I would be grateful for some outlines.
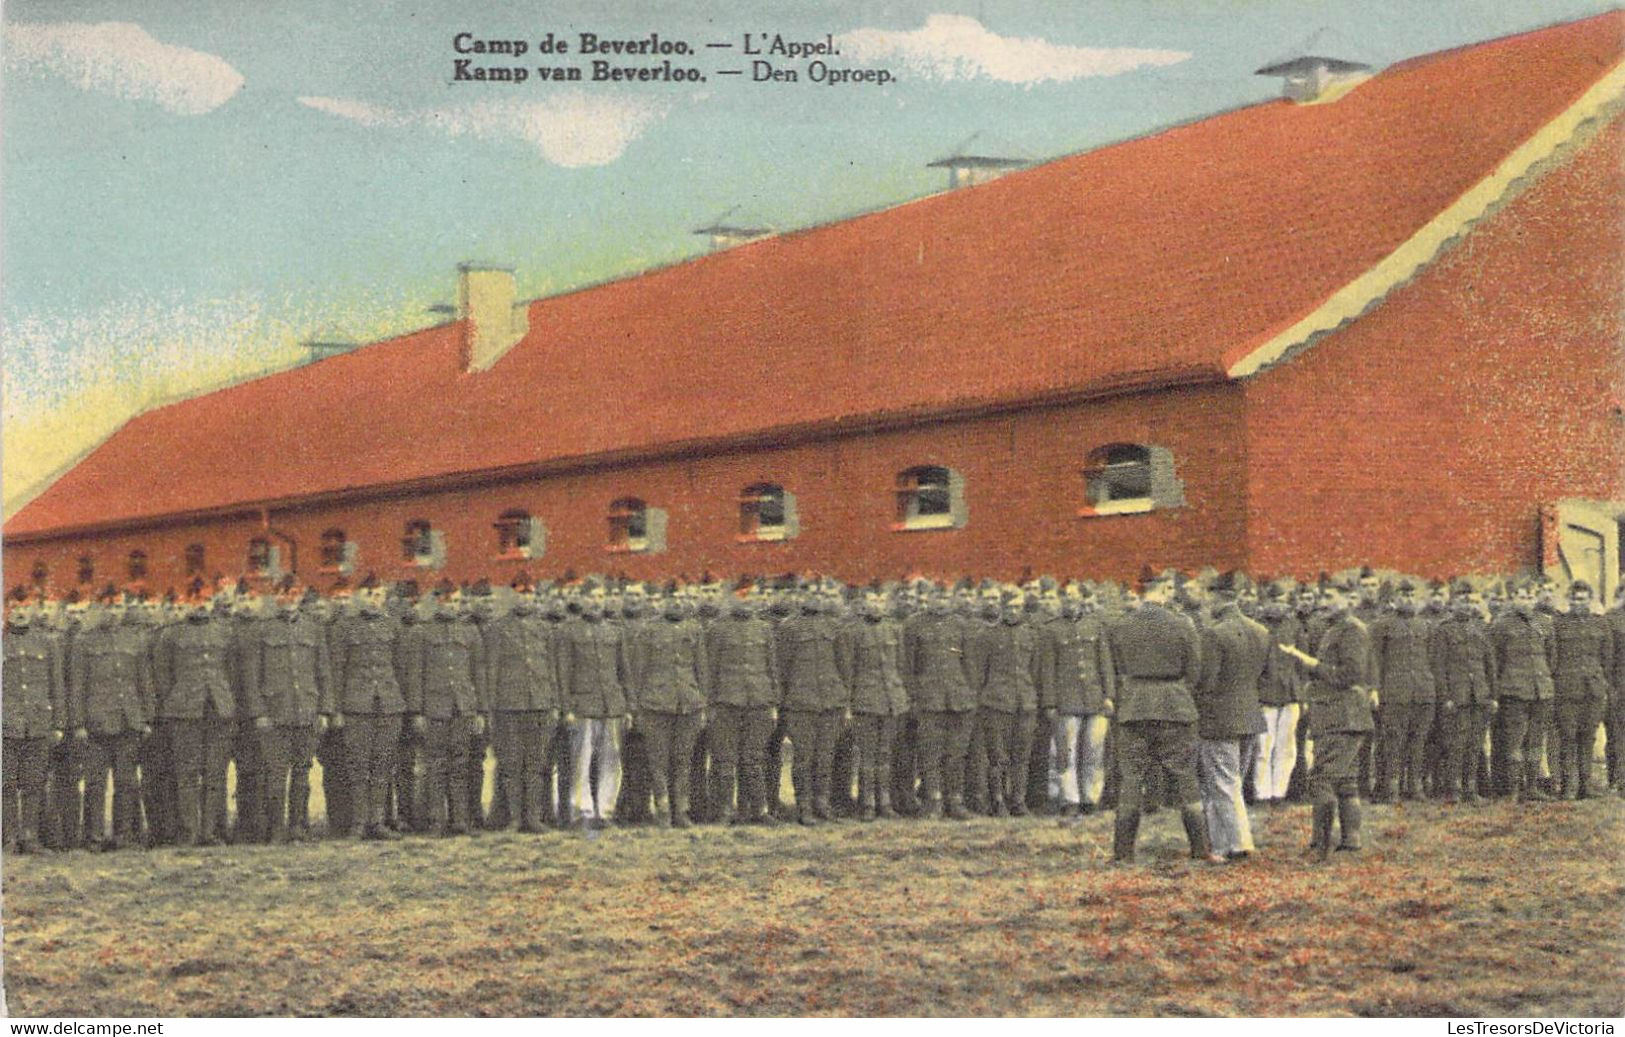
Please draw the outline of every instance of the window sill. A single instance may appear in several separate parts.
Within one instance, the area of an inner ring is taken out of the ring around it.
[[[749,534],[737,534],[734,540],[738,543],[781,543],[790,539],[783,531],[761,532]]]
[[[649,548],[647,544],[626,544],[624,545],[607,545],[605,549],[607,553],[616,554],[632,554],[649,553]]]
[[[533,558],[531,552],[527,549],[521,549],[502,552],[493,557],[493,561],[500,562],[527,561]]]
[[[1154,502],[1148,498],[1138,498],[1107,502],[1095,506],[1080,508],[1076,513],[1079,518],[1092,518],[1142,514],[1152,512],[1155,508]]]
[[[934,516],[924,519],[912,519],[895,523],[891,527],[894,532],[950,531],[959,528],[954,522],[951,516]]]

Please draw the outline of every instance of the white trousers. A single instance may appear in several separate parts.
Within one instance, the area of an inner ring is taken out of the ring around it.
[[[1262,711],[1266,729],[1259,737],[1260,742],[1253,770],[1255,799],[1261,801],[1285,798],[1297,756],[1296,733],[1300,709],[1299,704],[1293,703],[1283,706],[1263,706]]]
[[[1107,717],[1099,714],[1073,715],[1057,713],[1053,723],[1050,762],[1050,797],[1065,806],[1077,806],[1082,800],[1097,805],[1104,789],[1104,744],[1109,722]]]
[[[620,788],[622,775],[621,754],[624,719],[615,718],[578,718],[571,732],[571,742],[574,770],[572,789],[572,802],[578,820],[612,819]],[[595,764],[598,782],[595,796],[591,781]]]
[[[1240,758],[1240,743],[1238,739],[1214,740],[1201,739],[1198,743],[1198,777],[1211,847],[1216,854],[1254,850],[1249,817],[1244,800]]]

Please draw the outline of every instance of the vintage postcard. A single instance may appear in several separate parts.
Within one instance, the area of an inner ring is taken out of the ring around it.
[[[0,14],[4,324],[3,982],[5,1011],[74,1032],[154,1033],[221,1016],[382,1017],[1423,1017],[1466,1033],[1609,1034],[1624,1008],[1625,715],[1625,15],[1606,0],[1466,0],[1429,4],[1258,0],[681,2],[11,0]]]

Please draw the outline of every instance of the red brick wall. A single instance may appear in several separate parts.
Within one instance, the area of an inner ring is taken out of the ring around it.
[[[688,575],[818,569],[847,579],[894,578],[916,569],[950,578],[966,573],[1018,578],[1024,569],[1061,576],[1130,577],[1145,563],[1193,568],[1241,563],[1243,514],[1240,389],[1225,384],[1095,401],[1064,407],[772,450],[555,477],[527,482],[272,514],[272,526],[298,540],[300,575],[316,581],[320,534],[337,526],[361,546],[357,569],[396,579],[409,570],[400,562],[400,539],[408,519],[425,518],[446,534],[446,577],[507,579],[521,565],[536,576],[621,571],[640,578]],[[91,539],[53,547],[15,545],[6,551],[7,583],[25,580],[36,556],[47,558],[57,590],[72,584],[73,559],[84,549],[97,555],[99,579],[122,578],[122,556],[137,545],[150,553],[154,587],[180,585],[184,544],[197,539],[208,546],[210,568],[236,573],[260,524],[255,520]],[[1185,489],[1186,506],[1144,515],[1081,519],[1083,458],[1093,448],[1119,440],[1168,446]],[[940,464],[960,470],[966,478],[969,522],[961,531],[893,532],[895,473],[917,464]],[[737,543],[739,491],[760,480],[779,482],[796,495],[802,535],[786,543]],[[608,504],[621,496],[637,496],[669,513],[666,553],[627,556],[606,551]],[[525,508],[548,524],[547,553],[542,560],[520,563],[496,561],[495,518],[508,508]]]
[[[1551,172],[1376,309],[1292,360],[1246,383],[1249,553],[1258,572],[1306,574],[1365,563],[1431,576],[1535,569],[1539,560],[1538,508],[1561,498],[1625,500],[1625,427],[1617,410],[1625,396],[1625,356],[1621,347],[1622,238],[1625,210],[1618,159],[1625,136],[1618,123],[1567,164]]]

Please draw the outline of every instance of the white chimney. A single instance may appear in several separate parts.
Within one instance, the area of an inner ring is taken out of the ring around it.
[[[515,277],[511,269],[488,265],[465,263],[458,266],[458,317],[465,321],[463,359],[464,370],[471,373],[487,370],[528,332],[528,306],[516,303]]]

